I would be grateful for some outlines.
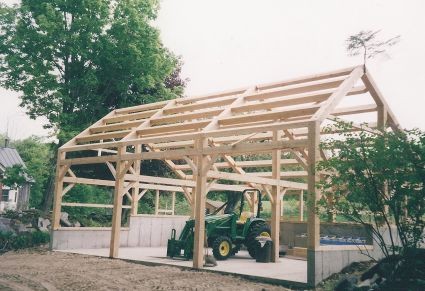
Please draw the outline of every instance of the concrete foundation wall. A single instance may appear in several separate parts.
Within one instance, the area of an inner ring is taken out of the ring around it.
[[[309,276],[308,281],[317,284],[331,275],[339,272],[345,267],[354,262],[368,261],[372,259],[365,254],[367,254],[377,260],[383,257],[383,254],[377,243],[373,240],[373,245],[360,247],[361,246],[321,246],[318,250],[314,251],[308,250],[307,256],[308,258],[308,264],[313,264],[315,267],[315,272],[307,275]],[[390,241],[390,237],[388,229],[382,228],[381,231],[384,239],[389,245]],[[400,245],[400,241],[397,235],[393,239],[396,245]],[[395,227],[392,230],[394,236],[397,233]],[[310,276],[314,276],[314,278],[310,278]]]
[[[65,227],[58,230],[52,232],[51,237],[51,248],[55,250],[78,249],[86,249],[105,248],[109,247],[110,243],[111,235],[111,228],[105,227]],[[120,241],[120,246],[125,246],[127,245],[129,230],[128,228],[124,228],[121,230]]]
[[[131,217],[129,226],[130,230],[127,246],[132,247],[150,247],[167,246],[167,242],[171,235],[171,230],[176,228],[177,236],[178,237],[189,217],[187,216],[165,216],[139,215]]]
[[[373,244],[371,233],[363,226],[358,224],[350,223],[323,223],[323,221],[320,225],[320,232],[321,236],[328,235],[334,235],[340,237],[350,236],[351,237],[362,237],[366,238],[366,244]],[[285,221],[280,223],[280,244],[282,245],[300,247],[307,247],[307,237],[300,237],[301,234],[307,234],[307,222],[295,222]]]
[[[130,216],[129,227],[121,229],[120,242],[120,247],[152,247],[167,246],[167,241],[171,235],[171,229],[176,229],[178,235],[179,235],[189,217],[185,216],[164,216],[142,215]],[[55,250],[60,250],[86,248],[88,249],[99,248],[108,248],[110,244],[111,232],[111,228],[104,227],[96,228],[87,227],[71,228],[65,227],[52,232],[51,243],[51,248]]]

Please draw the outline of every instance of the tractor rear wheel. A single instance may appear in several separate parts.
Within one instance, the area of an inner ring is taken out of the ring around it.
[[[258,242],[255,238],[259,236],[264,236],[271,237],[271,231],[269,226],[264,222],[259,222],[254,225],[251,228],[245,239],[245,244],[249,253],[249,254],[252,258],[256,258],[256,253]]]
[[[214,240],[212,245],[214,257],[218,260],[225,260],[231,255],[232,247],[232,243],[230,239],[226,236],[220,236],[215,239]]]

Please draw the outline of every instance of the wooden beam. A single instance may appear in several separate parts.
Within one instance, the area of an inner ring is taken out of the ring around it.
[[[205,174],[202,169],[204,169],[206,163],[208,163],[207,157],[204,155],[199,155],[197,158],[197,169],[195,193],[195,220],[194,239],[193,262],[193,267],[197,269],[203,268],[204,262],[204,254],[205,226],[205,208],[207,185],[207,178]],[[208,145],[205,139],[199,139],[196,146],[198,150],[203,151],[201,150]]]
[[[272,98],[265,100],[260,100],[257,102],[252,102],[245,105],[241,105],[231,109],[234,113],[240,112],[255,111],[269,109],[277,108],[285,106],[289,106],[315,102],[319,103],[326,100],[336,89],[327,89],[323,90],[291,95],[281,97],[279,94],[276,94],[277,98]],[[361,94],[367,92],[366,88],[363,86],[352,88],[352,90],[347,94],[350,95]],[[260,98],[265,93],[256,93]],[[275,92],[279,93],[279,91]]]
[[[366,68],[366,73],[362,76],[362,80],[366,86],[374,100],[379,107],[379,115],[382,115],[381,120],[383,120],[383,115],[385,114],[383,110],[384,109],[385,109],[387,114],[388,114],[392,129],[396,131],[401,129],[400,125],[397,119],[392,111],[388,105],[383,95],[380,91],[378,87],[370,74]]]
[[[115,182],[114,193],[114,202],[112,222],[111,237],[110,246],[109,257],[114,258],[118,258],[118,253],[120,242],[121,217],[122,213],[123,191],[124,189],[124,175],[117,175]],[[122,173],[123,169],[125,166],[125,161],[120,160],[117,162],[116,171],[118,173]],[[120,158],[123,153],[125,153],[125,146],[119,149],[118,157]]]
[[[56,175],[55,179],[54,198],[53,204],[52,225],[52,230],[56,230],[60,228],[60,224],[61,208],[63,188],[63,182],[64,176],[69,167],[65,166],[61,166],[61,161],[66,158],[66,154],[59,149],[57,156]]]
[[[98,208],[114,208],[114,205],[112,204],[98,204],[82,203],[78,203],[64,202],[60,205],[64,206],[73,207],[81,207]],[[123,205],[122,208],[131,208],[131,206],[127,205]]]
[[[272,194],[274,202],[271,205],[272,210],[271,219],[271,233],[273,244],[272,252],[271,257],[272,262],[279,262],[279,249],[280,245],[279,241],[280,223],[280,211],[281,207],[280,205],[281,201],[280,192],[280,186],[283,186],[283,182],[281,185],[280,175],[281,167],[281,151],[278,149],[272,151],[272,178],[276,183],[272,186]],[[277,131],[273,131],[273,141],[278,142],[281,138],[283,132]]]
[[[137,215],[138,211],[138,207],[139,195],[140,188],[139,183],[135,183],[133,188],[132,191],[132,196],[131,211],[131,215]],[[135,174],[139,175],[140,174],[141,166],[141,161],[139,160],[135,160],[134,163],[134,168]],[[141,145],[136,145],[135,148],[135,153],[141,153],[142,149]]]
[[[328,117],[326,116],[331,113],[335,108],[343,97],[347,95],[352,89],[356,83],[361,77],[363,74],[363,67],[359,66],[352,71],[349,76],[328,99],[314,115],[313,114],[312,120],[318,120],[321,122]]]
[[[218,121],[220,125],[229,125],[247,122],[256,122],[268,120],[275,120],[284,119],[297,116],[308,116],[314,114],[320,107],[320,105],[309,105],[307,106],[300,106],[296,108],[284,109],[271,111],[263,113],[256,113],[244,115],[240,115],[222,118]]]
[[[319,148],[320,138],[320,121],[313,121],[309,127],[309,132],[308,163],[308,170],[309,174],[308,181],[307,212],[308,212],[307,231],[308,238],[307,239],[307,282],[311,285],[315,285],[316,281],[316,257],[315,252],[320,248],[320,219],[316,211],[317,202],[319,198],[319,193],[317,193],[316,185],[319,179],[318,174],[316,171],[316,164],[320,156]]]
[[[243,168],[262,167],[271,167],[272,165],[272,161],[270,160],[254,160],[252,161],[235,161],[235,166]],[[282,165],[296,165],[300,163],[295,159],[282,159],[281,162]],[[227,168],[232,168],[232,166],[227,162],[217,162],[214,164],[218,169]],[[176,165],[176,169],[183,170],[189,170],[191,169],[189,165]]]
[[[259,152],[266,152],[277,148],[288,149],[303,147],[307,145],[307,139],[298,139],[296,140],[286,140],[274,142],[251,144],[238,144],[234,146],[229,146],[225,145],[214,148],[205,148],[201,154],[208,155],[233,154]],[[197,149],[186,149],[182,150],[174,150],[158,152],[144,152],[140,154],[132,153],[122,155],[122,159],[128,161],[135,160],[168,159],[179,158],[185,155],[192,156],[200,154]],[[118,156],[108,155],[109,156],[94,157],[78,158],[68,159],[61,161],[61,165],[95,164],[98,163],[113,162],[118,160]]]
[[[153,214],[158,215],[159,208],[160,198],[160,194],[159,190],[156,190],[155,195],[155,213]]]
[[[302,190],[300,191],[299,200],[299,221],[304,221],[304,191]]]

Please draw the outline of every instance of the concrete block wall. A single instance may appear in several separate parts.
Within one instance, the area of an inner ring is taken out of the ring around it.
[[[81,249],[85,249],[108,248],[110,244],[111,234],[111,227],[65,227],[51,232],[51,248],[54,250]],[[129,229],[127,228],[122,228],[120,236],[120,246],[126,246],[128,241]]]
[[[131,216],[129,227],[130,229],[127,247],[152,247],[167,246],[168,239],[171,237],[171,230],[176,228],[177,236],[178,237],[189,217],[187,216],[176,216],[162,215],[160,216],[144,215]]]
[[[179,235],[189,217],[187,216],[171,216],[138,215],[130,217],[129,228],[121,228],[120,241],[120,247],[153,247],[166,246],[167,242],[171,235],[171,230],[176,228],[177,236]],[[105,227],[94,228],[90,227],[74,227],[70,228],[64,227],[51,233],[51,248],[55,250],[78,249],[109,248],[111,235],[111,228]]]

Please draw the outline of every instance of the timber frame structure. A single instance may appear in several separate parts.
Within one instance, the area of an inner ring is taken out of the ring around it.
[[[204,228],[206,194],[212,190],[242,191],[247,188],[258,188],[270,200],[272,208],[271,224],[273,247],[272,260],[277,261],[279,257],[279,240],[280,206],[283,194],[306,193],[308,213],[308,283],[315,283],[315,268],[314,257],[309,254],[319,249],[319,218],[314,210],[319,196],[315,186],[320,176],[315,167],[316,161],[326,158],[326,153],[319,149],[320,137],[327,134],[337,134],[337,130],[324,132],[323,127],[354,115],[360,117],[365,113],[373,113],[375,120],[367,125],[352,124],[353,131],[361,129],[376,133],[389,127],[395,130],[400,126],[365,67],[359,66],[332,72],[201,96],[180,98],[149,104],[114,110],[59,148],[56,173],[53,219],[53,231],[59,228],[61,206],[112,207],[113,211],[110,252],[110,257],[118,257],[122,207],[131,208],[131,214],[137,214],[138,202],[148,189],[183,193],[190,204],[195,221],[194,268],[203,268]],[[76,183],[114,187],[114,205],[63,203],[63,197]],[[92,179],[77,177],[71,169],[77,165],[107,164],[115,180]],[[176,178],[153,177],[141,174],[141,160],[163,160]],[[372,103],[338,108],[343,98],[352,99],[368,93]],[[123,205],[124,195],[131,201],[131,205]],[[258,169],[271,168],[270,172],[252,171]],[[224,180],[233,181],[233,184],[218,183]]]

